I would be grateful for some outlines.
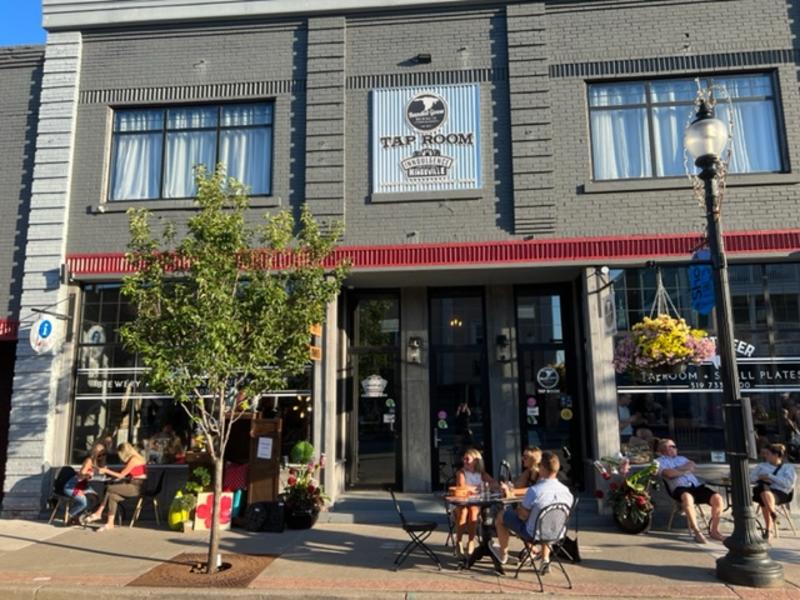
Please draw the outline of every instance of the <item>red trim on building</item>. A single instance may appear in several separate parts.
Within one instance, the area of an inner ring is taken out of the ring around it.
[[[17,340],[19,323],[16,319],[5,318],[0,320],[0,341],[13,341]]]
[[[351,259],[353,269],[388,269],[402,267],[460,266],[518,263],[580,263],[611,260],[637,260],[661,257],[688,257],[700,242],[699,234],[673,234],[618,237],[551,239],[524,241],[495,241],[483,242],[340,247],[334,252],[333,263],[345,258]],[[726,250],[733,254],[784,254],[800,250],[800,230],[779,230],[775,231],[754,231],[725,233]],[[130,273],[132,269],[121,252],[105,254],[74,254],[67,257],[70,274],[78,276]]]

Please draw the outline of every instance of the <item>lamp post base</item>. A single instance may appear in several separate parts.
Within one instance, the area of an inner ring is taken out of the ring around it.
[[[717,559],[716,575],[721,580],[731,584],[758,588],[783,586],[784,582],[783,567],[768,556],[766,552],[761,552],[751,556],[735,555],[729,552],[726,556]]]

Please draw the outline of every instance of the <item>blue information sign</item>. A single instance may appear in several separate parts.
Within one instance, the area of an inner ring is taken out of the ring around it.
[[[703,315],[709,314],[714,307],[715,303],[714,286],[713,282],[712,269],[709,264],[695,264],[688,267],[688,273],[691,295],[691,305],[697,312]],[[707,249],[700,249],[693,256],[693,260],[704,261],[710,260],[710,251]]]

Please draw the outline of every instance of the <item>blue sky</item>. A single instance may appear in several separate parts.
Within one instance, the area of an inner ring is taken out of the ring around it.
[[[45,33],[41,26],[41,0],[0,0],[0,46],[27,44],[43,44],[45,40]]]

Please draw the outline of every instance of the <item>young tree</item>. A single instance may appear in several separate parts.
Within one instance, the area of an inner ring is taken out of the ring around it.
[[[341,229],[325,234],[304,206],[296,236],[294,219],[287,211],[276,214],[259,227],[248,226],[244,220],[249,201],[243,187],[218,168],[212,175],[198,170],[197,193],[198,213],[189,219],[185,235],[179,241],[176,227],[169,223],[160,236],[154,235],[146,209],[129,212],[131,239],[127,256],[136,271],[124,279],[122,291],[136,309],[136,318],[120,329],[126,348],[137,353],[147,370],[145,377],[151,388],[170,394],[184,408],[205,436],[206,448],[215,465],[213,518],[209,546],[207,573],[215,573],[219,539],[219,516],[224,454],[234,423],[251,407],[261,393],[284,388],[288,377],[302,373],[309,361],[310,325],[324,322],[327,303],[337,296],[348,267],[344,264],[329,265]]]

